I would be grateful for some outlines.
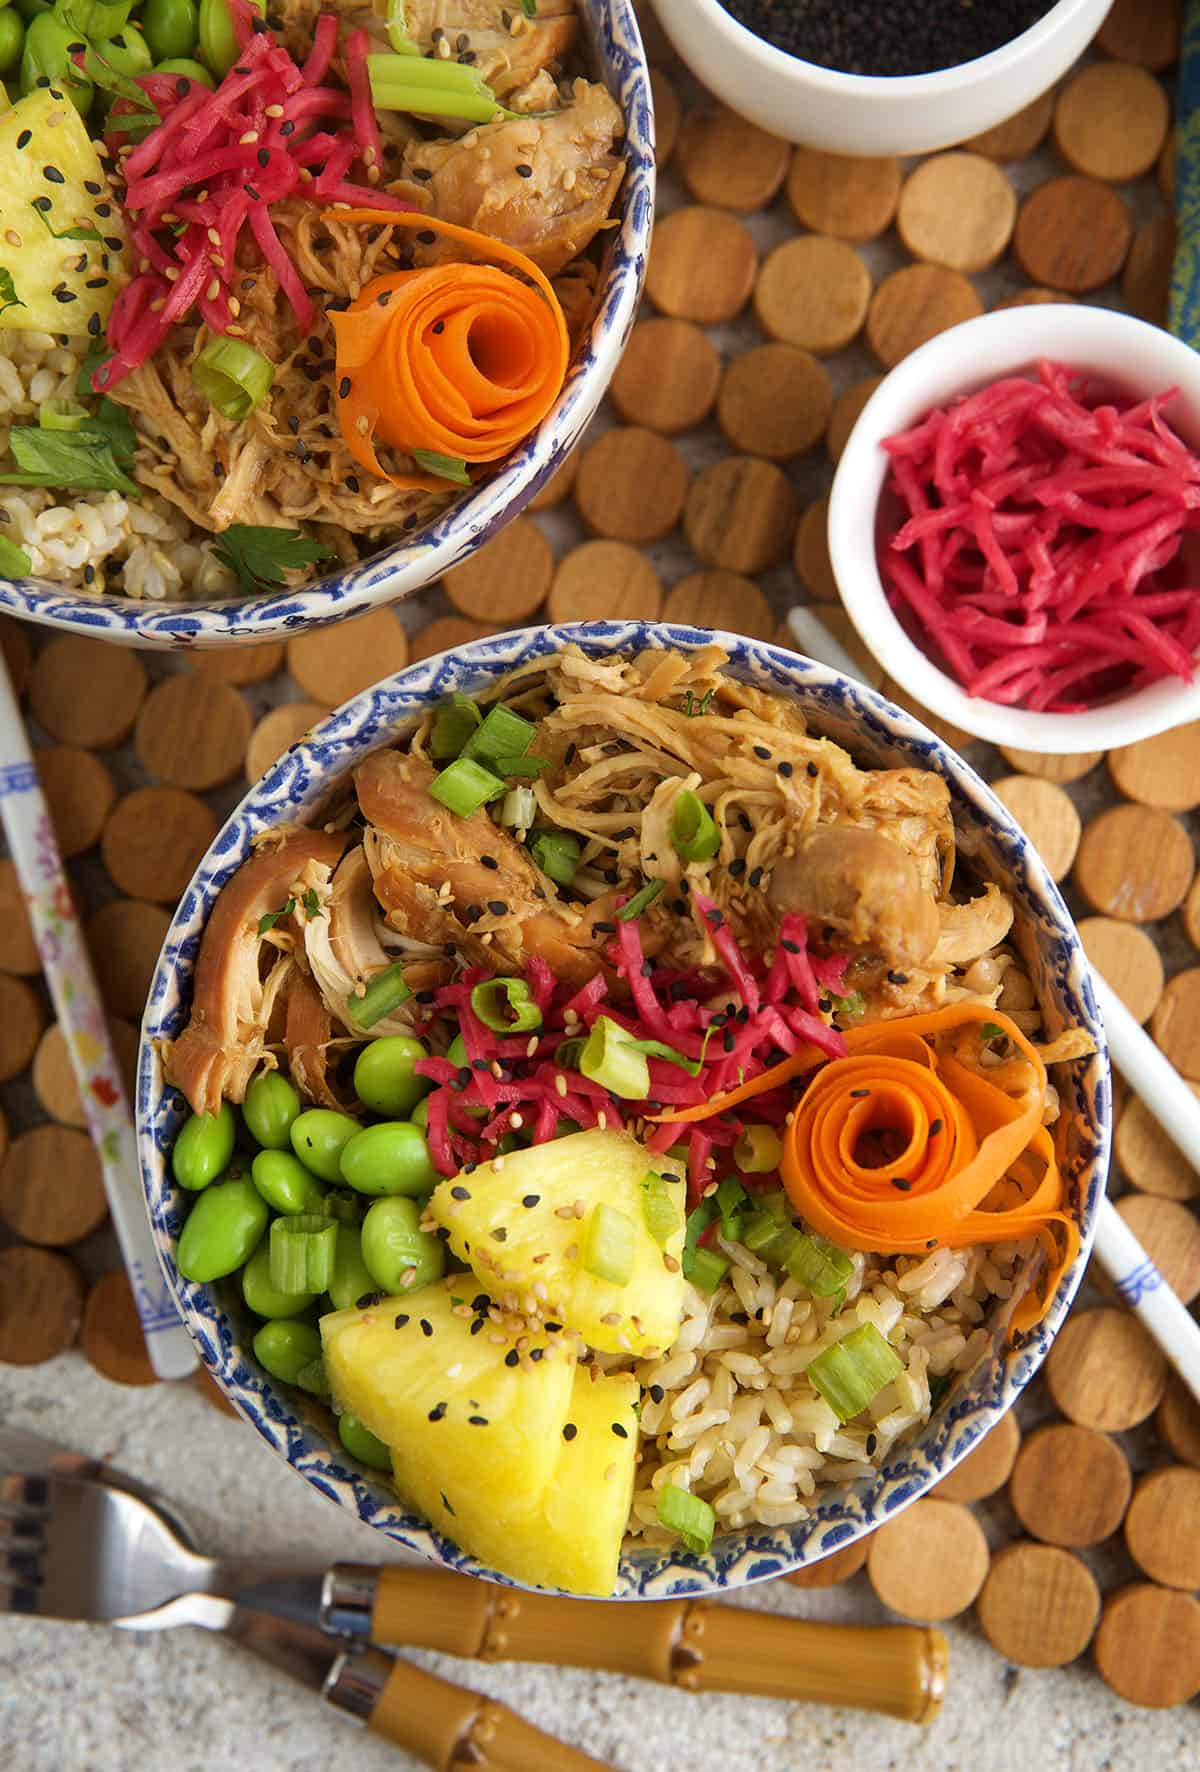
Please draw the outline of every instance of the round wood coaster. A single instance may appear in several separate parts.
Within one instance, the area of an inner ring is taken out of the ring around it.
[[[37,656],[30,678],[29,694],[31,714],[53,739],[86,749],[107,748],[117,745],[130,733],[147,690],[147,673],[136,651],[73,635],[60,635],[50,640]]]
[[[849,654],[856,664],[860,677],[872,688],[880,688],[885,678],[883,668],[865,646],[844,607],[839,603],[812,602],[807,606]],[[799,644],[789,630],[786,637],[776,642],[793,650],[799,650]]]
[[[578,468],[580,451],[576,447],[565,458],[559,467],[529,501],[528,511],[536,511],[552,508],[564,502],[570,495]],[[412,656],[414,660],[422,655],[416,652],[417,638],[412,640]]]
[[[59,1246],[78,1242],[100,1226],[108,1214],[99,1158],[88,1136],[78,1129],[45,1123],[19,1135],[11,1143],[0,1172],[0,1216],[22,1239],[39,1245]]]
[[[1182,812],[1200,806],[1200,721],[1195,721],[1148,739],[1109,751],[1107,759],[1110,775],[1118,791],[1128,799],[1167,811]]]
[[[826,448],[832,463],[837,464],[853,429],[867,402],[883,380],[881,374],[864,378],[843,391],[835,400],[826,434]]]
[[[871,278],[866,266],[852,246],[830,237],[812,234],[788,238],[767,256],[754,287],[754,306],[759,323],[771,338],[823,355],[838,351],[851,342],[862,329],[871,296]]]
[[[464,645],[471,641],[494,633],[497,629],[486,623],[471,621],[457,616],[437,617],[420,629],[411,641],[411,660],[415,662]]]
[[[825,1589],[838,1585],[854,1576],[865,1564],[869,1542],[869,1535],[827,1555],[807,1568],[790,1572],[785,1578],[796,1587],[807,1589]]]
[[[1190,1304],[1200,1293],[1200,1222],[1189,1208],[1176,1200],[1154,1196],[1143,1192],[1125,1196],[1117,1202],[1117,1211],[1162,1274],[1168,1285],[1185,1304]]]
[[[1155,1420],[1156,1431],[1175,1458],[1194,1468],[1200,1469],[1200,1406],[1177,1374],[1172,1372]]]
[[[1143,1193],[1172,1200],[1187,1200],[1200,1196],[1200,1176],[1165,1133],[1140,1097],[1130,1096],[1117,1121],[1114,1139],[1114,1155],[1127,1179]],[[1193,1083],[1193,1093],[1200,1093]]]
[[[1132,1491],[1132,1474],[1118,1442],[1095,1430],[1068,1422],[1057,1422],[1041,1427],[1027,1437],[1016,1458],[1009,1487],[1009,1499],[1023,1527],[1037,1539],[1062,1547],[1079,1548],[1102,1542],[1119,1528]]]
[[[758,252],[746,226],[729,212],[700,206],[691,206],[671,212],[655,225],[647,264],[646,292],[662,313],[708,326],[732,320],[750,298],[758,266]]]
[[[1139,317],[1155,325],[1166,327],[1171,278],[1176,244],[1176,226],[1173,216],[1159,216],[1144,225],[1135,234],[1122,277],[1122,293],[1127,307]]]
[[[1144,0],[1116,0],[1099,30],[1097,41],[1107,54],[1121,61],[1133,63],[1154,72],[1160,72],[1172,65],[1178,57],[1182,22],[1182,0],[1155,0],[1155,4],[1147,5]]]
[[[935,155],[919,163],[906,179],[899,201],[896,220],[901,240],[914,258],[965,272],[978,272],[996,262],[1003,255],[1014,228],[1017,208],[1016,196],[1007,177],[993,161],[979,154],[960,151]]]
[[[12,618],[4,617],[0,619],[0,647],[17,699],[23,700],[28,690],[33,660],[33,653],[23,625]]]
[[[205,792],[233,778],[240,770],[251,726],[250,708],[236,689],[217,678],[188,672],[164,679],[151,690],[138,716],[135,738],[137,751],[147,770],[163,784]],[[336,647],[336,636],[346,628],[321,629],[319,636],[328,646]]]
[[[30,922],[24,893],[13,861],[0,858],[0,971],[23,976],[34,976],[41,972],[41,961]]]
[[[34,1094],[49,1117],[65,1125],[84,1128],[86,1119],[64,1033],[59,1023],[54,1023],[44,1032],[34,1057],[31,1076]],[[138,1028],[120,1018],[113,1018],[108,1025],[114,1053],[128,1099],[134,1099],[139,1036]]]
[[[1049,130],[1054,108],[1054,94],[1052,90],[1041,95],[1011,117],[990,129],[967,140],[961,145],[975,152],[1001,162],[1019,161],[1028,158],[1041,144]]]
[[[174,904],[182,894],[196,866],[216,834],[219,823],[205,802],[194,794],[181,789],[152,787],[136,790],[119,802],[105,826],[101,848],[103,862],[119,891],[130,897]]]
[[[989,1561],[988,1545],[978,1521],[965,1506],[935,1498],[923,1498],[877,1529],[870,1537],[867,1559],[867,1573],[878,1598],[895,1613],[928,1623],[953,1618],[972,1604],[986,1577]]]
[[[975,1609],[982,1629],[995,1651],[1016,1665],[1041,1668],[1062,1666],[1080,1656],[1092,1638],[1101,1609],[1100,1589],[1087,1566],[1068,1550],[1024,1540],[1007,1545],[994,1556]]]
[[[38,1365],[69,1349],[77,1337],[83,1308],[84,1283],[74,1263],[65,1256],[39,1248],[13,1247],[0,1250],[0,1365]]]
[[[1075,883],[1092,910],[1132,922],[1152,922],[1167,916],[1183,901],[1196,867],[1191,841],[1183,826],[1165,811],[1137,805],[1121,805],[1104,811],[1084,828],[1074,872]]]
[[[895,215],[901,186],[901,163],[894,157],[862,157],[840,156],[801,146],[794,151],[787,183],[787,199],[797,220],[812,232],[850,241],[870,241],[886,231]]]
[[[1042,778],[1014,774],[992,782],[993,790],[1007,807],[1032,843],[1055,881],[1063,880],[1073,864],[1081,835],[1081,820],[1073,803],[1061,787]]]
[[[551,622],[594,620],[659,619],[663,592],[658,574],[645,554],[621,541],[597,539],[574,548],[559,560],[548,598],[547,611]]]
[[[1125,1519],[1123,1536],[1132,1559],[1147,1576],[1165,1586],[1189,1590],[1200,1588],[1200,1471],[1181,1464],[1150,1471],[1139,1479]]]
[[[1074,298],[1061,292],[1037,286],[1030,286],[1007,298],[994,304],[993,312],[1028,306],[1068,304],[1073,302]]]
[[[699,203],[745,212],[765,209],[776,195],[788,170],[790,145],[722,106],[701,108],[690,111],[679,130],[675,156],[677,168],[691,196]]]
[[[1082,919],[1077,926],[1088,959],[1139,1022],[1146,1023],[1161,997],[1165,981],[1162,958],[1152,939],[1138,926],[1102,916]]]
[[[1082,779],[1102,758],[1104,753],[1099,751],[1065,755],[1029,752],[1009,747],[1000,747],[1001,754],[1012,768],[1022,773],[1061,783],[1067,783]]]
[[[1002,1488],[1009,1478],[1021,1441],[1020,1429],[1013,1411],[1009,1410],[958,1465],[936,1485],[935,1494],[942,1500],[961,1503],[970,1503],[984,1499]]]
[[[88,1293],[84,1310],[81,1340],[82,1350],[92,1368],[113,1382],[133,1386],[154,1384],[157,1377],[148,1355],[129,1279],[123,1269],[108,1273],[94,1283]]]
[[[1164,144],[1169,118],[1169,106],[1161,83],[1142,67],[1115,61],[1096,61],[1080,69],[1062,87],[1055,107],[1054,124],[1055,144],[1066,163],[1079,173],[1106,180],[1125,181],[1141,176],[1153,166]]]
[[[62,856],[66,859],[84,852],[98,842],[105,821],[116,798],[116,786],[108,769],[98,756],[77,746],[55,746],[37,747],[34,759]]]
[[[668,164],[675,146],[681,121],[681,105],[675,88],[668,76],[659,68],[651,68],[650,73],[656,140],[656,164],[660,170]]]
[[[961,273],[939,266],[918,263],[896,271],[882,281],[871,300],[866,323],[867,341],[877,360],[890,369],[920,345],[950,327],[981,314],[984,307],[972,284]]]
[[[328,710],[318,702],[304,700],[282,704],[272,709],[259,720],[250,737],[244,761],[244,772],[248,781],[257,782],[285,752],[298,743],[326,716]]]
[[[540,528],[528,518],[518,516],[494,538],[445,575],[442,582],[452,604],[463,615],[474,620],[488,620],[503,626],[515,625],[532,615],[543,603],[553,575],[554,557],[550,544]],[[317,695],[310,682],[304,686]]]
[[[757,584],[733,571],[716,568],[689,574],[669,590],[663,608],[663,620],[684,624],[725,630],[761,639],[771,639],[775,623],[768,602]]]
[[[575,504],[586,526],[596,534],[641,547],[662,539],[676,526],[688,494],[688,469],[674,444],[642,427],[622,427],[606,431],[584,449],[574,488]]]
[[[805,512],[797,528],[793,554],[793,565],[800,582],[813,602],[840,602],[840,594],[833,570],[828,541],[828,518],[829,498],[827,494],[814,502]]]
[[[1161,1400],[1167,1373],[1166,1359],[1135,1318],[1116,1308],[1098,1308],[1072,1315],[1061,1329],[1049,1353],[1044,1369],[1050,1394],[1061,1413],[1080,1426],[1112,1434],[1133,1427],[1150,1415]]]
[[[729,443],[736,451],[783,462],[808,452],[824,436],[833,408],[833,388],[827,371],[810,352],[777,342],[756,347],[735,357],[723,372],[717,404],[717,418]]]
[[[158,958],[170,921],[170,914],[160,905],[120,898],[94,912],[85,926],[85,936],[103,997],[112,1012],[140,1024]]]
[[[1093,1659],[1104,1682],[1126,1702],[1148,1708],[1170,1708],[1188,1701],[1200,1691],[1200,1605],[1194,1597],[1150,1583],[1134,1583],[1107,1597],[1093,1645]]]
[[[689,321],[653,316],[637,323],[611,381],[608,394],[625,422],[671,436],[694,428],[703,422],[715,402],[721,378],[721,356],[707,334]]]
[[[20,1075],[29,1065],[47,1019],[39,996],[23,979],[0,973],[0,1082],[5,1082]]]
[[[392,674],[405,668],[409,661],[408,637],[396,613],[390,608],[378,608],[358,617],[296,636],[286,643],[287,670],[305,695],[328,706],[337,706]],[[240,765],[249,731],[248,721],[239,756]]]
[[[253,685],[267,680],[284,668],[284,646],[280,641],[197,651],[188,655],[185,661],[189,667],[203,675],[214,677],[235,686]]]
[[[1175,975],[1167,984],[1160,1002],[1151,1019],[1151,1031],[1156,1043],[1174,1066],[1188,1079],[1200,1082],[1200,967],[1193,967]]]
[[[1022,201],[1014,233],[1014,251],[1023,269],[1033,282],[1072,293],[1085,293],[1115,278],[1124,263],[1132,233],[1129,213],[1121,197],[1105,183],[1083,176],[1062,176],[1038,186]]]
[[[703,563],[751,576],[765,571],[787,557],[792,544],[798,514],[792,486],[781,470],[770,462],[747,456],[726,456],[700,472],[688,493],[683,520],[685,534],[694,554]]]

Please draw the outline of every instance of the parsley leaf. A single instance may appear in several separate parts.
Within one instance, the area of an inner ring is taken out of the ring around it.
[[[463,460],[434,452],[417,449],[411,452],[414,461],[418,467],[430,474],[464,486],[471,486],[471,482]]]
[[[296,901],[294,897],[289,897],[279,910],[265,914],[260,918],[257,928],[257,933],[262,936],[268,933],[281,920],[291,915],[295,908]]]
[[[305,891],[302,901],[304,911],[307,920],[314,920],[325,915],[314,887],[310,887]]]
[[[985,1022],[980,1025],[979,1033],[981,1040],[988,1041],[1004,1037],[1004,1029],[997,1024],[992,1022]]]
[[[5,538],[0,537],[0,577],[18,577],[30,575],[31,570],[31,559],[27,552]]]
[[[333,557],[331,549],[313,540],[300,531],[264,526],[232,524],[215,539],[214,552],[236,574],[241,590],[248,592],[266,592],[284,585],[284,573]]]
[[[0,266],[0,313],[11,307],[22,307],[26,305],[17,297],[11,272]]]
[[[0,475],[0,483],[86,490],[116,490],[137,496],[140,489],[120,467],[108,436],[100,436],[95,431],[57,432],[34,427],[17,427],[9,433],[9,446],[20,473]]]

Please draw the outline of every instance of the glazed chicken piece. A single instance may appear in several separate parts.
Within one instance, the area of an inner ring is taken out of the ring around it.
[[[284,1040],[291,1079],[305,1100],[318,1106],[349,1113],[361,1113],[361,1106],[351,1092],[345,1099],[337,1093],[329,1076],[329,1044],[335,1036],[332,1018],[311,976],[295,968],[287,985]]]
[[[572,104],[548,117],[530,117],[478,126],[460,138],[413,144],[404,155],[402,177],[416,180],[437,217],[504,241],[522,251],[551,277],[582,252],[605,221],[623,174],[623,161],[613,153],[614,141],[623,129],[622,113],[604,86],[576,80]]]
[[[937,903],[924,885],[916,862],[897,844],[873,831],[848,826],[821,826],[800,840],[793,855],[782,858],[774,868],[769,893],[771,901],[780,911],[795,911],[841,932],[851,942],[898,963],[917,966],[928,960],[936,947],[941,927]]]
[[[305,955],[326,1011],[345,1033],[361,1038],[363,1030],[353,1017],[354,1002],[371,978],[407,957],[384,949],[376,925],[380,912],[372,887],[372,877],[363,848],[358,845],[345,856],[330,879],[328,869],[318,884],[324,916],[306,921],[304,929]],[[406,964],[403,977],[413,992],[442,982],[449,973],[447,965],[420,959]],[[410,999],[371,1025],[372,1038],[413,1032],[414,1004]]]
[[[403,13],[407,33],[425,55],[436,48],[435,31],[443,32],[454,54],[470,53],[479,72],[498,98],[506,101],[515,90],[534,78],[549,62],[562,63],[573,45],[578,30],[579,16],[573,0],[536,0],[535,16],[527,18],[521,0],[404,0]]]

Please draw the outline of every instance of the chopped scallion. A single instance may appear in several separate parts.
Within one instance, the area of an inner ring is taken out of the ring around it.
[[[553,1057],[555,1063],[559,1068],[577,1070],[584,1049],[587,1043],[581,1036],[562,1041],[556,1048]]]
[[[338,1233],[337,1222],[328,1216],[312,1214],[295,1214],[276,1218],[271,1227],[269,1245],[269,1269],[271,1286],[276,1291],[292,1295],[303,1293],[320,1294],[328,1288],[333,1273]]]
[[[251,414],[270,390],[275,376],[275,364],[243,340],[223,335],[209,340],[192,366],[193,381],[221,416],[239,423]]]
[[[530,841],[529,848],[534,861],[541,871],[558,884],[566,886],[571,884],[579,865],[581,851],[577,838],[565,832],[549,831],[539,833]]]
[[[493,761],[493,766],[500,775],[509,778],[530,778],[537,777],[552,766],[551,760],[534,754],[497,756]]]
[[[768,1174],[778,1171],[782,1156],[782,1147],[778,1134],[772,1126],[762,1123],[752,1123],[743,1127],[734,1147],[734,1161],[739,1171],[748,1174]]]
[[[607,1017],[599,1016],[593,1025],[580,1055],[578,1068],[583,1075],[622,1099],[644,1100],[648,1097],[650,1084],[648,1062],[624,1029]]]
[[[720,836],[711,814],[697,795],[691,789],[683,789],[676,797],[670,827],[670,836],[673,847],[683,860],[690,862],[704,862],[716,856],[720,847]]]
[[[89,409],[79,401],[66,397],[47,399],[40,402],[38,421],[40,427],[47,430],[78,431],[92,416]]]
[[[439,704],[434,714],[430,735],[430,753],[435,760],[442,761],[458,757],[466,743],[481,723],[482,716],[476,703],[471,697],[456,691]]]
[[[681,1264],[684,1277],[690,1279],[699,1250],[699,1239],[718,1216],[718,1209],[714,1198],[710,1196],[704,1199],[687,1215],[684,1246]]]
[[[507,792],[499,816],[499,821],[503,826],[516,830],[529,830],[537,813],[536,797],[531,789],[524,787],[514,787]]]
[[[659,1522],[670,1531],[677,1533],[688,1550],[697,1555],[704,1555],[711,1545],[716,1523],[715,1511],[709,1503],[674,1484],[664,1484],[658,1493],[657,1510]]]
[[[672,1193],[673,1184],[677,1195],[681,1191],[677,1178],[669,1178],[652,1171],[645,1176],[641,1185],[643,1214],[647,1230],[656,1243],[663,1247],[681,1227],[681,1207]]]
[[[745,1190],[735,1176],[726,1176],[719,1185],[715,1197],[722,1222],[722,1234],[730,1241],[739,1241],[743,1222],[742,1214],[750,1203]]]
[[[502,105],[477,69],[454,59],[414,54],[389,30],[396,54],[376,54],[366,57],[372,99],[377,109],[401,111],[424,116],[444,116],[482,123],[516,115]]]
[[[411,451],[415,467],[433,476],[463,486],[470,486],[471,482],[465,460],[436,452],[416,448]]]
[[[633,1272],[636,1248],[636,1226],[627,1214],[600,1201],[593,1208],[584,1234],[581,1259],[585,1271],[598,1278],[623,1286],[629,1282]]]
[[[729,1272],[730,1262],[717,1252],[708,1248],[697,1248],[693,1253],[688,1276],[692,1284],[705,1293],[713,1294]]]
[[[813,1386],[827,1402],[841,1421],[848,1421],[865,1409],[881,1391],[904,1371],[904,1363],[873,1323],[864,1323],[815,1358],[807,1368],[807,1375]]]
[[[347,1014],[361,1028],[368,1029],[413,996],[412,990],[404,980],[402,963],[397,962],[369,980],[361,997],[349,996],[347,1003]]]
[[[816,1297],[832,1297],[842,1290],[854,1270],[851,1256],[825,1239],[809,1235],[799,1235],[784,1257],[782,1264],[791,1277]]]
[[[493,1032],[517,1034],[531,1032],[543,1026],[542,1012],[532,1000],[527,983],[521,978],[498,977],[475,985],[470,994],[471,1008],[479,1020]]]
[[[469,817],[485,805],[502,796],[505,791],[504,782],[472,759],[461,755],[436,776],[428,791],[431,797],[443,804],[456,816]]]
[[[533,724],[503,705],[496,705],[490,709],[476,731],[471,734],[462,752],[465,757],[477,759],[493,769],[497,759],[502,757],[509,760],[526,755],[536,735],[536,729]]]
[[[665,881],[660,878],[651,878],[615,913],[619,921],[631,921],[637,919],[659,895],[665,887]]]

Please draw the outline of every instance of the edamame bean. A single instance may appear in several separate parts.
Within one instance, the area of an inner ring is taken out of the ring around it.
[[[264,1238],[251,1256],[242,1273],[242,1287],[243,1297],[248,1308],[257,1315],[266,1319],[283,1319],[298,1316],[312,1304],[316,1295],[311,1293],[284,1293],[272,1287],[270,1281],[269,1241]]]
[[[298,1091],[288,1078],[278,1071],[263,1071],[254,1076],[247,1087],[242,1107],[243,1118],[251,1135],[263,1150],[288,1151],[290,1147],[290,1127],[301,1113],[301,1099]],[[158,72],[170,71],[164,66]]]
[[[462,1033],[456,1035],[446,1053],[446,1057],[449,1062],[459,1068],[469,1065],[469,1059]]]
[[[378,1290],[378,1286],[367,1267],[363,1258],[360,1230],[356,1227],[339,1224],[333,1274],[329,1284],[329,1296],[338,1310],[353,1308],[359,1299]]]
[[[349,1455],[368,1467],[388,1471],[392,1469],[390,1453],[386,1444],[365,1427],[358,1418],[348,1413],[342,1413],[338,1419],[338,1430],[341,1443]]]
[[[227,1167],[233,1154],[236,1129],[233,1109],[224,1101],[217,1115],[192,1114],[184,1124],[176,1140],[172,1153],[172,1172],[178,1185],[193,1191],[204,1189]]]
[[[250,1169],[254,1184],[265,1201],[279,1213],[289,1216],[305,1213],[323,1213],[325,1190],[320,1181],[289,1151],[264,1150],[257,1154]]]
[[[97,45],[97,52],[114,70],[130,78],[134,78],[150,71],[153,66],[153,59],[142,31],[131,23],[127,23],[117,34]]]
[[[341,1174],[344,1181],[358,1192],[371,1195],[414,1195],[431,1191],[440,1178],[431,1158],[424,1133],[410,1122],[390,1121],[380,1123],[357,1132],[341,1151]]]
[[[215,81],[208,69],[194,60],[187,58],[174,58],[160,63],[155,70],[157,73],[175,76],[202,86],[209,90],[215,90]]]
[[[445,1267],[444,1247],[440,1239],[419,1230],[420,1208],[411,1198],[396,1197],[377,1200],[367,1212],[362,1229],[362,1255],[375,1285],[390,1294],[415,1291],[441,1277]]]
[[[180,1273],[191,1282],[206,1283],[232,1274],[250,1258],[266,1229],[269,1214],[266,1204],[249,1178],[240,1177],[206,1188],[197,1200],[180,1234],[175,1259]]]
[[[429,1056],[428,1048],[418,1039],[403,1034],[376,1038],[362,1049],[355,1063],[353,1082],[358,1098],[376,1113],[397,1119],[408,1118],[432,1085],[430,1080],[416,1074],[413,1068],[416,1062]]]
[[[41,79],[47,79],[69,99],[81,116],[86,117],[93,103],[94,91],[92,82],[78,74],[69,52],[71,47],[81,41],[79,34],[66,26],[55,14],[43,13],[31,19],[26,30],[20,64],[20,87],[23,95],[33,91]]]
[[[141,23],[147,43],[156,63],[169,58],[190,56],[198,41],[198,17],[193,0],[147,0],[141,11]]]
[[[238,59],[239,47],[226,0],[200,0],[198,19],[198,41],[200,57],[219,79],[221,80]],[[265,10],[265,0],[250,0],[260,13]]]
[[[256,1358],[269,1374],[282,1382],[292,1385],[298,1384],[303,1373],[321,1360],[322,1348],[320,1333],[314,1325],[292,1320],[272,1320],[263,1325],[254,1338],[253,1349]]]
[[[18,66],[21,57],[25,33],[24,22],[11,6],[0,12],[0,74],[6,75]]]
[[[335,1184],[342,1179],[339,1163],[342,1150],[360,1131],[359,1123],[347,1115],[328,1109],[309,1109],[299,1115],[290,1126],[290,1138],[293,1151],[303,1164],[324,1181]]]
[[[423,1097],[409,1116],[411,1123],[417,1126],[424,1134],[427,1130],[428,1116],[428,1097]]]

